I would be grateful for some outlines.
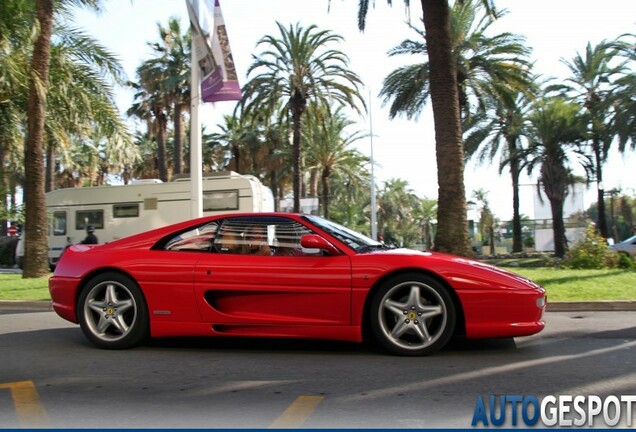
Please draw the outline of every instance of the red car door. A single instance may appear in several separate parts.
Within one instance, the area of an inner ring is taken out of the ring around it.
[[[202,257],[196,265],[194,277],[195,294],[203,320],[215,324],[260,325],[350,325],[351,315],[351,263],[348,255],[322,256],[259,256],[224,253],[211,253]]]
[[[270,234],[268,243],[272,243],[272,255],[256,255],[236,244],[228,245],[218,241],[216,251],[203,255],[196,265],[194,276],[194,286],[195,294],[203,320],[214,324],[267,325],[351,325],[351,260],[346,254],[325,256],[321,254],[279,255],[274,251],[283,249],[274,245],[273,233],[277,228],[278,236],[288,236],[277,245],[299,243],[300,234],[296,240],[291,240],[289,220],[282,228],[270,220],[266,228]],[[244,239],[245,246],[251,241],[244,236],[254,228],[250,223],[236,224],[233,228],[224,230],[234,238]]]

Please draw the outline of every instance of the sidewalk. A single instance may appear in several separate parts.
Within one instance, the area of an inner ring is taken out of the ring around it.
[[[586,311],[636,311],[636,301],[598,301],[594,302],[556,302],[548,303],[547,312],[563,312]],[[32,301],[10,300],[0,300],[0,311],[33,312],[53,311],[53,309],[50,301]]]

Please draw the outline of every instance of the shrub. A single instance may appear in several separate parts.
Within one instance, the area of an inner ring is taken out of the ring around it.
[[[568,252],[562,265],[567,268],[578,269],[593,269],[614,268],[618,268],[620,258],[617,253],[609,249],[605,239],[594,231],[593,227],[589,226],[586,231],[586,236],[584,240],[574,245]]]
[[[628,254],[619,252],[618,255],[619,255],[618,266],[619,268],[624,269],[636,269],[636,264],[634,261]]]
[[[527,248],[534,248],[535,246],[535,244],[534,237],[528,236],[523,239],[523,245]]]

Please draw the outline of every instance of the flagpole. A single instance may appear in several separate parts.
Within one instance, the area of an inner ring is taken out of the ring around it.
[[[199,115],[200,99],[200,70],[196,56],[195,39],[193,36],[191,46],[191,107],[190,144],[190,175],[191,195],[190,199],[191,205],[191,217],[196,218],[201,217],[203,213],[202,196],[202,157],[201,134],[201,123]]]

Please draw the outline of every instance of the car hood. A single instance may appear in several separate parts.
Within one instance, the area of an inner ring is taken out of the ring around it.
[[[481,286],[496,286],[502,288],[531,288],[543,290],[540,285],[525,277],[504,269],[469,258],[438,252],[425,252],[403,248],[398,249],[380,250],[357,255],[358,259],[365,260],[365,254],[369,260],[380,261],[387,264],[387,270],[389,267],[406,269],[411,268],[421,268],[439,275],[449,282],[455,288],[469,287],[474,288]],[[376,259],[381,256],[381,260]]]

